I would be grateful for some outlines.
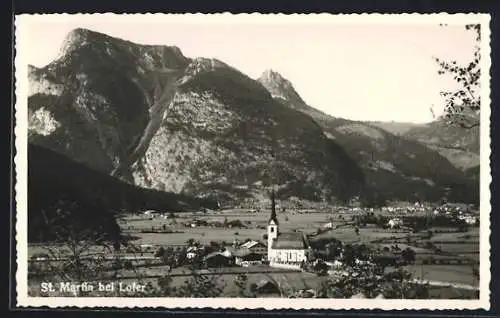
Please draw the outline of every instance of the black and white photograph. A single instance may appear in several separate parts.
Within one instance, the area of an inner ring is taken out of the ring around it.
[[[117,14],[17,15],[16,27],[16,173],[17,303],[22,306],[77,306],[202,308],[293,308],[472,309],[489,307],[490,261],[490,187],[489,14],[342,15],[174,14],[123,15]]]

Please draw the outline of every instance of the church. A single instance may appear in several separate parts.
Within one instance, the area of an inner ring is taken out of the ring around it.
[[[271,201],[271,216],[268,222],[267,235],[268,259],[270,267],[275,267],[295,269],[300,269],[303,264],[307,262],[308,252],[310,249],[309,243],[307,237],[301,232],[292,232],[284,233],[279,230],[279,223],[276,214],[274,191],[272,192]]]

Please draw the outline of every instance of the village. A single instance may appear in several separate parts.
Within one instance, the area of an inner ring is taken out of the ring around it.
[[[138,275],[137,270],[142,269],[141,277],[150,283],[166,275],[175,278],[189,277],[193,274],[227,276],[230,282],[238,275],[247,275],[251,281],[252,290],[260,296],[279,294],[279,285],[290,285],[294,295],[298,293],[316,297],[318,287],[324,279],[338,281],[366,279],[367,274],[377,281],[404,271],[411,273],[414,284],[425,284],[441,290],[435,294],[442,296],[444,287],[456,296],[456,290],[461,290],[460,295],[473,293],[478,290],[479,238],[479,215],[472,205],[454,204],[431,205],[418,203],[396,204],[376,208],[356,207],[314,207],[301,205],[301,209],[276,201],[273,194],[268,203],[268,208],[263,207],[211,210],[192,212],[166,212],[149,210],[120,216],[119,223],[129,242],[120,248],[121,258],[124,262],[118,278],[131,280]],[[49,255],[43,253],[43,249],[32,246],[31,264],[40,264],[50,259]],[[371,297],[384,297],[382,292]],[[370,297],[355,294],[350,297]]]

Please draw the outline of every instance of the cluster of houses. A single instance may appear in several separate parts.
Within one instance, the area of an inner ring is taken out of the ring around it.
[[[421,212],[425,212],[430,208],[423,203],[417,202],[413,202],[415,203],[397,206],[389,206],[383,207],[380,209],[384,212],[393,213],[409,214]]]
[[[207,253],[207,249],[206,246],[190,245],[186,251],[186,259],[192,262],[198,260],[207,267],[224,267],[237,265],[238,266],[247,267],[251,265],[257,265],[262,264],[266,261],[267,255],[267,248],[265,244],[259,241],[250,240],[233,247],[226,247]]]
[[[470,207],[465,207],[462,205],[451,205],[447,204],[437,208],[433,211],[434,215],[445,215],[451,217],[456,218],[463,221],[467,224],[471,225],[475,225],[478,219],[477,214],[473,212],[474,210]]]
[[[209,221],[201,219],[194,219],[196,220],[189,221],[184,223],[184,226],[193,228],[203,226],[209,227],[224,228],[245,228],[248,227],[239,220],[234,220],[222,222],[220,221]],[[251,222],[246,222],[249,223]]]
[[[278,219],[276,215],[276,205],[273,204],[270,218],[268,222],[267,231],[267,244],[254,240],[249,240],[241,244],[236,244],[231,248],[225,248],[206,254],[205,246],[193,245],[189,246],[186,251],[186,258],[189,260],[201,260],[204,265],[208,267],[219,267],[236,265],[244,267],[266,263],[273,267],[292,269],[301,269],[304,263],[308,261],[308,256],[311,249],[306,235],[299,231],[287,233],[280,231]],[[224,225],[243,226],[240,221],[234,224],[229,223]]]

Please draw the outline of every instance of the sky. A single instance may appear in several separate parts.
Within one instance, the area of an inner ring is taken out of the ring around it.
[[[228,18],[197,18],[183,19],[173,16],[153,16],[147,17],[91,15],[60,15],[24,21],[21,36],[29,48],[24,54],[28,63],[40,67],[46,65],[57,57],[66,35],[74,28],[85,28],[141,44],[175,45],[188,57],[216,58],[238,69],[252,78],[258,78],[264,70],[271,69],[278,72],[290,81],[306,103],[331,115],[356,120],[389,121],[422,123],[434,120],[430,108],[438,116],[444,106],[439,91],[454,87],[452,79],[437,74],[438,69],[433,56],[466,62],[472,58],[474,43],[474,33],[465,30],[463,23],[452,23],[445,27],[439,26],[437,19],[427,24],[416,20],[402,23],[361,20],[357,22],[331,19],[326,17],[314,19],[303,17],[272,19]]]

